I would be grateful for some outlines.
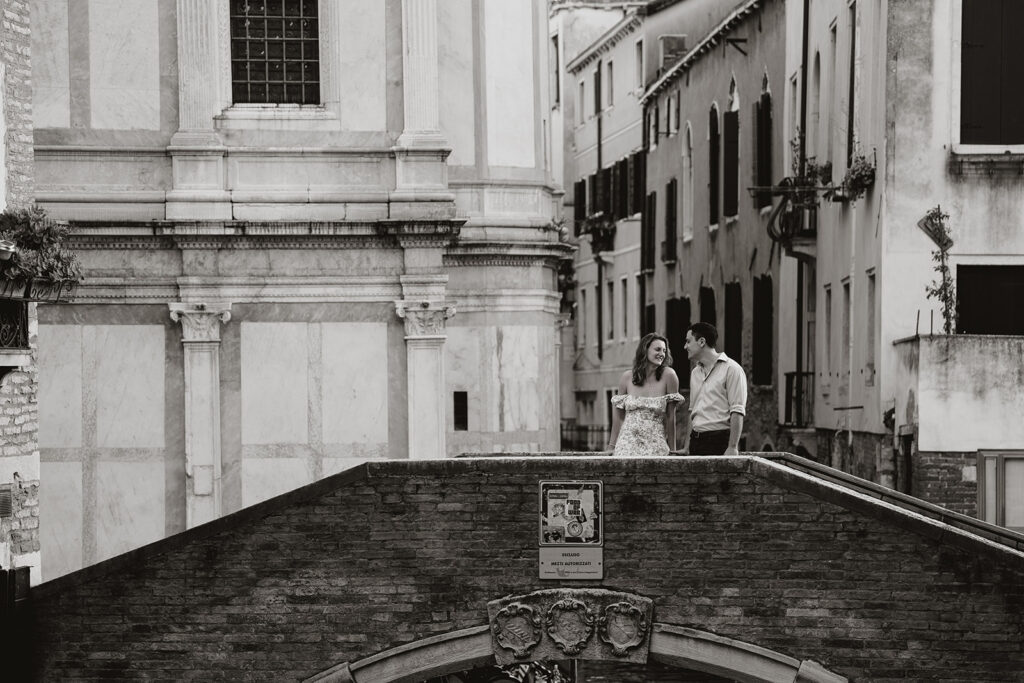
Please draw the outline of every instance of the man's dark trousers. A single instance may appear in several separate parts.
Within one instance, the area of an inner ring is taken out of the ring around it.
[[[728,447],[730,434],[730,429],[699,432],[692,431],[690,435],[689,446],[689,455],[723,455]]]

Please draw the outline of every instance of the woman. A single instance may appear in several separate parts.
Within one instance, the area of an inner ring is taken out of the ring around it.
[[[622,373],[619,385],[619,394],[611,399],[613,409],[613,423],[608,449],[614,451],[613,455],[625,457],[663,456],[675,449],[675,414],[677,405],[685,399],[678,393],[679,383],[678,376],[671,367],[672,361],[666,338],[656,333],[644,335],[637,348],[632,370]]]

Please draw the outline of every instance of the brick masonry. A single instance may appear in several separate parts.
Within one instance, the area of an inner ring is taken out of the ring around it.
[[[0,484],[14,484],[14,516],[0,521],[0,544],[6,543],[13,565],[38,564],[39,541],[38,516],[38,430],[36,344],[37,322],[35,304],[29,304],[31,365],[13,370],[0,382],[0,458],[18,458],[19,463],[34,459],[34,468],[0,466],[0,470],[17,470],[19,477],[3,477]],[[29,2],[25,0],[0,0],[0,58],[4,66],[4,119],[6,126],[5,153],[2,168],[6,176],[6,204],[8,208],[24,208],[33,204],[33,148]],[[0,565],[6,565],[9,558],[0,556]]]
[[[1020,680],[1024,669],[1024,554],[973,538],[753,457],[614,460],[607,458],[539,458],[380,462],[364,465],[208,524],[34,588],[32,632],[35,645],[33,680],[105,680],[149,677],[172,680],[299,680],[343,661],[355,661],[401,644],[487,623],[487,601],[560,585],[538,579],[537,537],[538,481],[546,479],[599,479],[604,482],[605,580],[561,584],[602,586],[652,597],[655,621],[704,630],[821,664],[855,681],[944,681]]]
[[[977,452],[914,452],[913,459],[911,485],[911,495],[967,515],[979,517],[978,507]]]

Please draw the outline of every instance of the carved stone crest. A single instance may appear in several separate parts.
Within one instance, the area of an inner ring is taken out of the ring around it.
[[[601,640],[610,645],[614,654],[618,656],[625,656],[631,648],[635,648],[643,643],[649,627],[645,613],[636,606],[627,602],[617,602],[606,607],[604,616],[600,618],[598,627]]]
[[[564,598],[554,603],[548,611],[546,619],[547,633],[551,639],[561,651],[568,655],[576,655],[583,649],[593,632],[595,617],[587,605],[582,601],[572,598]]]
[[[531,649],[539,643],[542,637],[541,618],[532,607],[517,602],[508,605],[499,611],[493,620],[492,629],[496,642],[502,647],[512,651],[516,658],[525,657]]]

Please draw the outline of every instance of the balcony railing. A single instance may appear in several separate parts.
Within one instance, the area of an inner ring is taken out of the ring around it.
[[[23,301],[0,300],[0,348],[7,349],[23,349],[28,348],[28,332],[27,303]]]
[[[784,425],[794,427],[805,427],[813,424],[813,372],[786,372],[785,377],[785,402]]]

